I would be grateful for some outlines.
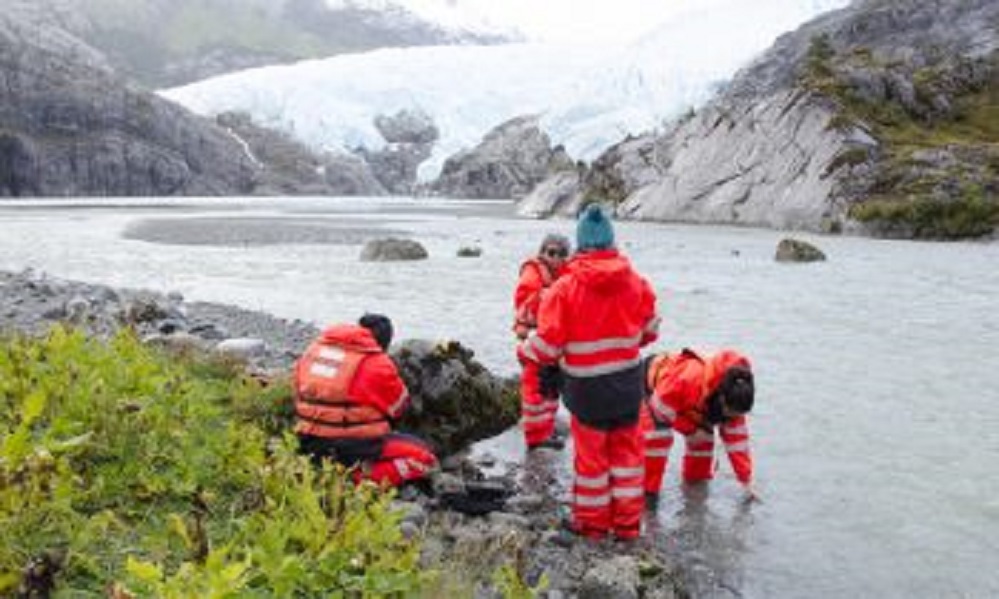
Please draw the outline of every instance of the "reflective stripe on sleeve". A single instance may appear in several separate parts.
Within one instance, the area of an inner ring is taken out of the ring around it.
[[[646,449],[645,453],[646,457],[655,457],[668,458],[670,451],[670,449]]]
[[[649,400],[649,404],[650,406],[657,416],[662,417],[669,421],[673,421],[676,417],[676,411],[664,402],[664,401],[659,395],[654,393]]]
[[[672,429],[655,429],[647,432],[644,435],[646,440],[661,439],[673,439],[673,433]]]
[[[643,330],[646,333],[657,333],[662,321],[661,316],[655,315],[649,321],[645,326]]]
[[[553,359],[557,358],[560,354],[559,349],[548,344],[536,334],[533,334],[524,342],[537,351]]]
[[[744,441],[735,443],[727,444],[725,446],[727,452],[744,452],[749,450],[749,444]]]
[[[732,436],[737,435],[748,435],[748,428],[744,425],[734,427],[722,427],[722,433],[728,435]]]
[[[399,412],[404,406],[409,397],[408,390],[404,388],[400,395],[397,399],[391,406],[389,410],[391,414],[395,414]]]

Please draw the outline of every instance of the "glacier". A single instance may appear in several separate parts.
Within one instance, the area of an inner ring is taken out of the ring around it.
[[[249,113],[258,124],[284,131],[312,147],[329,152],[349,152],[361,147],[379,151],[386,143],[373,125],[375,116],[418,110],[432,117],[441,135],[430,158],[421,165],[419,175],[424,182],[437,177],[447,157],[478,144],[487,132],[510,118],[531,114],[540,116],[542,127],[555,144],[562,144],[573,158],[589,161],[625,137],[656,130],[672,119],[707,102],[725,82],[784,33],[822,13],[848,5],[849,0],[722,0],[682,12],[627,45],[528,43],[488,46],[444,46],[388,49],[243,71],[160,92],[163,96],[207,117],[234,110]]]

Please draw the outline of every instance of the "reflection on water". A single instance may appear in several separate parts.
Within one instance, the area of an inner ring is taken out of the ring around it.
[[[672,468],[649,530],[695,573],[689,583],[703,597],[998,597],[999,498],[999,405],[996,349],[999,345],[999,244],[936,244],[809,236],[830,258],[821,264],[781,265],[772,259],[783,232],[618,223],[615,231],[621,247],[656,288],[666,325],[654,349],[738,347],[754,361],[759,397],[750,424],[762,504],[742,505],[740,488],[725,466],[708,489],[686,489]],[[283,199],[242,201],[188,201],[163,207],[65,210],[49,203],[29,210],[0,203],[0,269],[17,270],[30,266],[60,276],[116,285],[180,291],[190,301],[220,301],[322,324],[374,310],[392,315],[399,338],[456,338],[475,350],[477,359],[503,375],[517,371],[510,326],[512,293],[519,265],[549,230],[573,236],[573,223],[512,220],[503,205],[377,200],[358,211],[354,200]],[[140,219],[175,218],[259,219],[272,224],[277,245],[237,247],[170,245],[122,238],[122,232]],[[368,234],[404,231],[428,248],[430,260],[405,264],[359,263],[360,246],[301,243],[282,222],[325,230],[356,221]],[[572,447],[547,458],[539,452],[525,459],[520,431],[512,431],[483,445],[501,461],[521,463],[523,482],[564,498]],[[471,243],[484,249],[480,258],[457,258],[456,250]]]
[[[743,597],[748,536],[752,527],[754,502],[736,501],[729,510],[719,510],[710,500],[710,484],[680,484],[678,494],[673,496],[675,504],[652,510],[646,520],[646,530],[658,539],[658,544],[681,565],[685,576],[684,584],[694,597],[711,598]]]

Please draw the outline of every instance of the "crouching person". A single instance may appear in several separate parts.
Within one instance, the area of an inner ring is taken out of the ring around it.
[[[409,402],[407,389],[395,365],[386,352],[393,335],[392,323],[386,316],[366,313],[356,325],[345,324],[328,327],[296,363],[293,376],[297,422],[296,429],[302,451],[317,459],[328,458],[349,467],[355,467],[355,481],[366,480],[393,486],[426,478],[437,467],[437,459],[428,445],[416,437],[392,432],[392,423],[402,416]]]
[[[684,481],[690,483],[713,479],[715,468],[714,452],[716,431],[723,442],[736,477],[745,490],[748,499],[755,499],[756,495],[752,485],[753,465],[746,414],[751,410],[754,400],[754,384],[751,366],[747,358],[732,350],[725,350],[710,356],[703,356],[687,348],[676,354],[660,354],[647,361],[646,384],[649,394],[642,410],[642,426],[645,437],[645,487],[647,503],[652,506],[656,503],[674,440],[674,430],[685,436],[686,448],[681,474]]]

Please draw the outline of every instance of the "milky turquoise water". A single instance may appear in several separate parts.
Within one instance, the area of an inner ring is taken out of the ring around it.
[[[618,243],[656,286],[665,323],[658,349],[685,347],[737,347],[754,359],[759,396],[751,424],[762,503],[745,508],[726,464],[706,495],[681,491],[674,469],[669,470],[662,505],[648,527],[695,574],[690,582],[699,597],[999,597],[999,286],[999,244],[940,244],[806,236],[828,253],[828,262],[805,265],[776,264],[772,254],[783,233],[763,230],[618,223]],[[0,269],[36,268],[57,276],[116,285],[180,291],[190,300],[219,301],[321,323],[354,318],[363,311],[382,311],[394,317],[398,337],[456,338],[472,348],[487,366],[504,374],[515,371],[510,331],[511,297],[519,263],[549,230],[572,234],[572,223],[515,220],[506,206],[378,200],[357,211],[354,200],[298,200],[192,201],[90,208],[84,200],[69,208],[52,204],[0,204]],[[359,240],[382,229],[407,233],[428,247],[430,260],[412,263],[361,263]],[[173,232],[193,229],[209,216],[231,245],[177,245],[126,239],[121,235],[139,219]],[[521,460],[520,436],[511,433],[481,447],[506,461]],[[273,223],[270,246],[240,242],[238,233],[261,219]],[[310,244],[294,244],[281,223],[310,225]],[[457,249],[473,244],[484,249],[481,258],[458,258]],[[342,233],[316,234],[317,228],[340,229]],[[549,466],[563,470],[568,455]]]

